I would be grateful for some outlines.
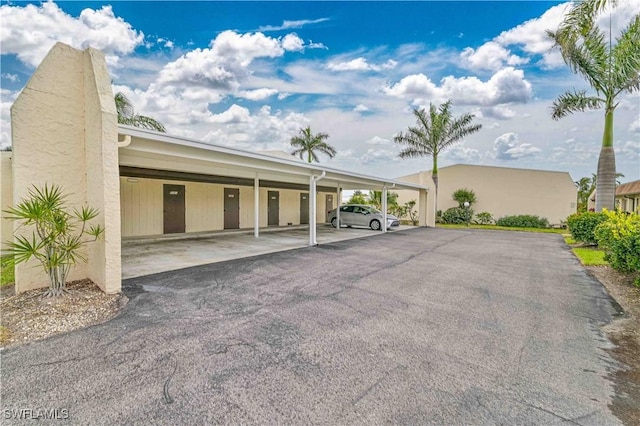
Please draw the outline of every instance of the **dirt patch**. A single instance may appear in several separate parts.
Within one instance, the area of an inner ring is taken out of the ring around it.
[[[127,299],[122,293],[108,295],[103,292],[91,280],[79,280],[67,284],[68,293],[58,298],[42,297],[47,289],[38,289],[15,295],[13,286],[5,286],[0,291],[0,347],[8,347],[43,339],[54,335],[79,329],[106,321],[114,317]]]
[[[640,425],[640,288],[633,286],[633,276],[622,274],[608,267],[587,267],[587,270],[603,284],[609,293],[620,305],[625,310],[627,317],[613,322],[605,328],[609,338],[616,347],[608,351],[615,359],[626,367],[611,374],[611,378],[615,384],[616,394],[610,406],[613,413],[626,425]]]

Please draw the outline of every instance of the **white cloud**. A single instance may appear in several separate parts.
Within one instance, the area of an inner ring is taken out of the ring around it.
[[[310,39],[306,46],[306,48],[311,49],[323,49],[327,50],[328,48],[327,46],[320,42],[314,42],[311,40]]]
[[[274,89],[264,88],[257,89],[238,92],[238,96],[244,98],[255,101],[263,100],[278,93],[278,91]]]
[[[380,64],[370,64],[364,57],[360,57],[346,62],[331,62],[327,64],[327,68],[333,71],[378,71],[395,68],[397,66],[397,62],[391,59],[384,63]]]
[[[640,133],[640,117],[639,117],[629,125],[629,132],[634,133]]]
[[[284,50],[289,51],[300,51],[304,50],[304,41],[294,33],[291,33],[284,36],[281,40],[281,44]]]
[[[636,167],[640,167],[640,140],[632,140],[622,143],[617,149],[616,147],[616,152],[620,153],[633,161],[634,158],[635,160]]]
[[[114,15],[111,6],[104,6],[99,10],[84,9],[76,19],[63,11],[54,2],[46,2],[38,6],[30,4],[23,7],[8,5],[0,6],[0,20],[2,24],[0,35],[0,43],[2,47],[2,54],[15,54],[24,63],[33,67],[37,66],[56,42],[62,42],[79,49],[93,47],[104,52],[109,65],[116,66],[120,56],[129,54],[144,41],[144,34],[133,29],[129,23]]]
[[[363,104],[358,104],[357,106],[353,108],[353,111],[358,112],[365,112],[369,111],[369,108]]]
[[[399,161],[398,153],[387,149],[381,149],[369,148],[365,154],[360,157],[360,162],[365,165],[369,165],[384,162],[395,161]]]
[[[379,137],[380,136],[375,136],[365,142],[368,144],[375,145],[390,145],[391,143],[391,141],[387,139]]]
[[[493,118],[503,120],[510,119],[515,116],[515,112],[507,106],[501,105],[490,107],[480,109],[483,117]]]
[[[303,27],[307,25],[325,22],[329,20],[329,18],[321,18],[313,20],[294,20],[292,21],[284,20],[282,24],[278,26],[273,26],[269,25],[260,27],[258,30],[263,32],[272,31],[277,31],[291,29],[298,29]]]
[[[455,145],[443,152],[442,158],[455,163],[476,164],[480,161],[482,156],[478,150],[473,148],[466,147],[462,145]]]
[[[472,69],[489,70],[495,71],[501,69],[505,64],[513,66],[523,64],[528,62],[528,58],[523,58],[513,54],[496,42],[490,41],[475,49],[467,47],[460,55],[464,65]]]
[[[514,133],[505,133],[494,140],[494,154],[496,159],[503,160],[516,160],[525,157],[533,156],[541,151],[541,149],[530,144],[526,143],[520,143],[519,140],[518,135]]]
[[[16,81],[17,83],[19,79],[17,74],[6,73],[2,73],[1,76],[3,78],[15,83]]]
[[[452,76],[448,76],[442,79],[439,87],[423,74],[411,75],[404,78],[395,85],[382,88],[385,93],[392,96],[413,98],[413,104],[427,103],[435,99],[439,101],[451,99],[454,104],[492,106],[510,103],[523,103],[530,99],[532,94],[531,84],[525,79],[523,71],[508,67],[495,73],[488,81],[484,82],[474,76],[457,78]]]
[[[298,133],[299,129],[308,126],[309,120],[302,114],[278,111],[273,112],[269,106],[264,106],[255,114],[250,114],[247,109],[233,104],[228,110],[215,116],[219,118],[217,124],[221,124],[217,129],[209,130],[203,139],[209,142],[247,149],[256,150],[288,150],[291,137]]]

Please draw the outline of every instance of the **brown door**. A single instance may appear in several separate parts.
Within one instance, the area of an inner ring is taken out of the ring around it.
[[[279,226],[279,191],[268,191],[268,226]]]
[[[326,221],[329,221],[329,212],[334,209],[333,200],[333,194],[327,194],[326,197]]]
[[[164,225],[163,229],[165,234],[174,233],[185,233],[185,185],[175,185],[163,184]]]
[[[300,224],[309,224],[309,194],[307,193],[301,193],[300,196]]]
[[[239,229],[239,189],[235,188],[224,188],[224,229]]]

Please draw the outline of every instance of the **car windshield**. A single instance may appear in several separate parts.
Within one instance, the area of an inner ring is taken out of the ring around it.
[[[377,209],[372,207],[363,207],[363,210],[367,211],[371,213],[381,213],[380,210]]]

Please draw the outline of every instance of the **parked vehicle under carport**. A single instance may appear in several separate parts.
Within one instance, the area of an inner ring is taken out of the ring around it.
[[[340,226],[345,226],[350,227],[354,226],[361,227],[368,227],[374,230],[382,230],[383,216],[381,211],[369,205],[353,204],[340,205]],[[338,218],[337,217],[337,208],[328,212],[328,219],[333,227],[337,227]],[[387,214],[387,229],[395,226],[399,226],[399,220],[395,215]]]

